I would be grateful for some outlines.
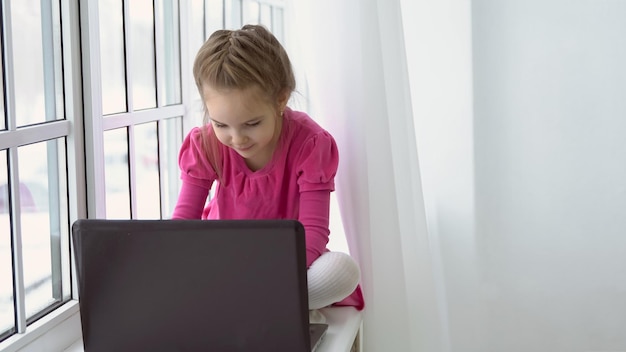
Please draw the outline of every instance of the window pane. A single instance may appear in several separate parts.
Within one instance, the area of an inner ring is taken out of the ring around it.
[[[204,0],[191,0],[189,5],[191,9],[189,12],[188,23],[189,32],[188,35],[189,48],[190,52],[195,54],[200,47],[205,41],[204,28],[204,15],[205,11]],[[189,74],[191,77],[191,69],[189,69]]]
[[[260,24],[264,25],[268,29],[272,30],[272,17],[271,12],[272,10],[270,5],[266,4],[261,4],[260,7]]]
[[[242,15],[243,19],[243,24],[259,24],[259,5],[257,1],[245,0],[243,3]]]
[[[7,124],[4,106],[4,99],[1,97],[4,97],[4,87],[5,85],[3,84],[4,80],[4,69],[0,70],[0,130],[5,130],[7,125]],[[0,63],[1,65],[4,60],[3,48],[0,44]],[[3,64],[2,67],[4,67]]]
[[[109,114],[123,112],[127,112],[126,97],[126,90],[123,21],[123,9],[121,0],[99,0],[100,51],[102,90],[102,109],[104,115]]]
[[[9,207],[7,156],[6,149],[0,152],[0,248],[0,337],[6,332],[11,330],[14,326],[14,317],[12,267],[11,240],[11,235]]]
[[[106,218],[110,219],[130,219],[131,215],[130,209],[130,193],[129,170],[128,145],[127,128],[121,128],[115,130],[105,131],[103,136],[105,167]]]
[[[26,125],[62,118],[63,105],[62,92],[61,62],[54,57],[60,57],[60,30],[60,22],[57,9],[58,3],[38,0],[11,1],[11,10],[14,76],[15,94],[15,108],[17,125]]]
[[[129,6],[130,35],[132,44],[131,48],[132,66],[131,73],[132,77],[133,109],[137,110],[156,107],[155,51],[154,44],[154,12],[152,0],[133,0],[128,2]]]
[[[136,189],[137,195],[136,199],[137,207],[137,217],[141,219],[160,219],[161,215],[160,206],[160,191],[159,174],[158,151],[157,127],[156,122],[152,122],[135,126],[134,130],[135,140],[135,155]]]
[[[272,20],[272,32],[276,37],[283,45],[285,44],[284,37],[284,29],[283,8],[273,7]]]
[[[162,104],[164,105],[181,104],[180,46],[179,14],[177,1],[167,1],[161,0],[160,3],[161,8],[159,22],[160,20],[160,27],[163,31],[163,39],[162,48],[163,52],[158,55],[162,58],[159,72],[164,76],[164,86],[159,93]]]
[[[32,317],[52,304],[63,301],[61,264],[60,245],[60,239],[61,233],[67,233],[67,226],[69,222],[67,218],[67,207],[64,140],[54,140],[25,146],[18,148],[18,152],[20,183],[19,189],[21,202],[21,234],[23,250],[24,280],[26,300],[25,304],[27,317]]]
[[[224,0],[225,8],[225,28],[232,29],[236,29],[242,27],[242,0]]]
[[[216,30],[224,28],[224,0],[207,0],[206,3],[207,8],[205,12],[204,12],[206,24],[206,38]]]
[[[164,211],[163,218],[171,218],[178,196],[180,189],[180,183],[178,163],[178,151],[182,143],[182,118],[173,118],[163,121],[163,128],[159,130],[159,138],[162,145],[160,159],[163,166],[161,177],[161,182],[166,186],[162,196],[163,207]]]

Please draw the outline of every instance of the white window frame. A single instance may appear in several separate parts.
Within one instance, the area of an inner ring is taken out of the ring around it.
[[[198,122],[191,116],[196,112],[192,108],[202,104],[196,91],[194,82],[188,73],[196,50],[188,47],[189,30],[186,19],[190,17],[190,7],[187,0],[180,0],[179,9],[181,64],[181,104],[165,106],[157,99],[157,108],[141,111],[132,111],[132,100],[128,112],[102,118],[100,55],[99,50],[98,2],[89,0],[60,0],[61,5],[64,81],[66,119],[48,122],[45,127],[37,126],[23,128],[0,141],[0,149],[26,144],[30,142],[62,137],[66,137],[67,145],[69,216],[70,224],[81,218],[106,218],[104,183],[103,131],[148,122],[162,123],[163,119],[176,116],[182,116],[184,134]],[[71,269],[72,299],[30,325],[18,329],[18,333],[0,342],[0,352],[27,351],[61,351],[81,339],[81,332],[75,264],[72,253],[64,253],[70,257]],[[222,0],[223,18],[220,27],[231,28],[233,16],[227,17],[227,7],[234,8],[241,12],[242,2],[255,0]],[[259,0],[258,3],[282,8],[285,17],[285,0]],[[217,25],[205,22],[204,34],[205,40]],[[164,82],[157,70],[156,82],[158,90]],[[11,81],[12,72],[4,72],[5,79]],[[155,43],[159,43],[158,36],[163,33],[157,27]],[[136,205],[131,202],[131,214],[136,215]],[[127,89],[130,89],[129,72],[127,68]],[[96,184],[102,187],[88,187],[87,184]],[[131,180],[131,193],[135,183]],[[209,4],[210,0],[203,0],[205,5]],[[155,4],[155,11],[161,10]],[[276,33],[280,37],[284,37],[282,33]],[[130,159],[129,167],[134,164]]]
[[[86,168],[87,180],[96,185],[105,185],[104,154],[104,144],[103,135],[105,131],[128,127],[130,131],[129,136],[129,167],[133,169],[134,161],[134,137],[133,130],[135,125],[150,122],[157,122],[160,126],[165,119],[177,117],[186,115],[185,106],[186,88],[185,79],[181,68],[181,104],[165,106],[160,99],[161,94],[157,94],[157,107],[145,110],[133,111],[132,90],[132,75],[131,60],[132,50],[126,50],[126,90],[128,94],[128,112],[109,115],[103,118],[102,101],[100,57],[99,21],[98,2],[84,1],[81,5],[81,18],[83,57],[83,72],[90,73],[84,75],[85,123]],[[91,218],[106,218],[106,196],[104,187],[87,187],[88,215]],[[137,208],[135,197],[131,196],[131,217],[136,218]],[[132,195],[136,193],[136,181],[131,169],[130,191]],[[161,91],[164,80],[157,70],[156,79],[157,91]],[[124,16],[128,18],[128,3],[124,2]],[[125,42],[129,42],[129,31],[125,29]],[[184,48],[181,30],[181,55]],[[159,42],[159,38],[155,38],[155,52]],[[181,60],[181,67],[187,61],[184,56]],[[162,29],[156,29],[155,35],[162,33]],[[160,11],[159,7],[155,5],[155,11]],[[185,0],[179,3],[183,8]]]
[[[68,188],[69,220],[86,216],[86,204],[81,194],[85,195],[84,154],[84,142],[81,134],[72,132],[82,130],[82,104],[80,88],[81,75],[79,69],[75,69],[76,63],[80,61],[79,33],[77,4],[63,1],[60,6],[61,16],[65,19],[62,23],[61,36],[64,47],[62,59],[64,68],[63,77],[66,83],[64,102],[66,119],[46,122],[45,124],[23,127],[16,130],[14,126],[9,125],[9,131],[0,143],[0,149],[13,148],[35,142],[66,137],[67,163],[77,166],[73,168],[67,167]],[[16,333],[0,343],[0,351],[5,352],[23,350],[30,344],[33,351],[38,349],[32,342],[41,337],[47,335],[50,346],[61,346],[75,337],[67,333],[62,334],[50,333],[52,328],[56,326],[67,329],[73,323],[79,322],[77,301],[71,300],[27,327],[23,304],[18,303]],[[24,301],[23,280],[19,279],[22,269],[20,259],[17,259],[15,264],[18,286],[16,290],[16,301]],[[9,70],[3,73],[8,85],[12,83],[13,75],[11,54],[5,55]],[[19,257],[21,249],[19,236],[15,236],[17,251]],[[5,33],[5,44],[10,47],[11,33]],[[69,235],[63,233],[65,244],[69,244]],[[19,233],[19,220],[13,229],[15,233]],[[41,344],[38,350],[47,349]],[[63,256],[67,257],[71,253],[65,252]],[[9,102],[7,110],[12,109]],[[5,22],[5,27],[11,25]],[[64,283],[69,283],[69,277]]]

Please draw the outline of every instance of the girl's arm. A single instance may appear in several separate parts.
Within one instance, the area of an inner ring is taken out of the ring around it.
[[[329,240],[330,231],[329,226],[330,197],[330,190],[319,190],[317,191],[308,191],[300,193],[299,221],[304,225],[306,240],[306,256],[307,268],[323,253],[326,251],[326,246]]]
[[[206,200],[208,196],[209,190],[203,187],[187,182],[183,182],[179,196],[179,197],[172,216],[172,219],[200,219],[203,211]]]
[[[172,215],[172,219],[201,219],[210,188],[217,176],[215,172],[206,157],[203,147],[203,143],[202,130],[198,127],[194,127],[185,138],[180,149],[178,161],[181,172],[182,185],[176,206]]]

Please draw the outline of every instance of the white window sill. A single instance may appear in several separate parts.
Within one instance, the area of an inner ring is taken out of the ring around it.
[[[326,321],[329,325],[326,335],[315,352],[341,352],[343,351],[350,352],[355,340],[361,338],[359,333],[362,323],[362,313],[351,307],[330,307],[321,310],[326,318]],[[63,352],[84,352],[82,339],[79,339]],[[357,341],[357,346],[361,345],[361,341]]]
[[[333,352],[344,351],[349,352],[354,344],[356,338],[357,351],[360,351],[361,342],[362,312],[358,311],[352,307],[330,307],[321,310],[326,318],[326,321],[329,325],[326,335],[315,352]]]
[[[78,301],[72,300],[27,327],[27,333],[14,335],[0,343],[0,352],[14,352],[18,351],[22,352],[41,351],[59,351],[70,344],[81,336],[79,310],[79,306]]]

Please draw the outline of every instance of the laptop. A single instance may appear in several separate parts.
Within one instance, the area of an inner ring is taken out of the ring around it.
[[[86,352],[109,351],[314,351],[327,331],[328,324],[309,324],[304,227],[296,220],[112,220],[80,219],[73,224],[72,229],[79,288],[79,303],[84,347]]]

